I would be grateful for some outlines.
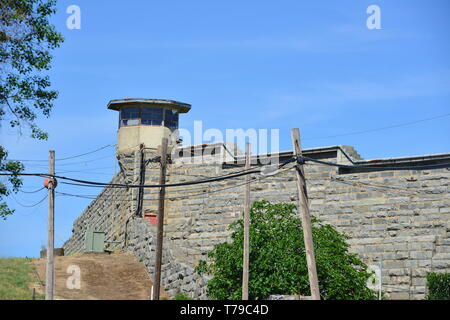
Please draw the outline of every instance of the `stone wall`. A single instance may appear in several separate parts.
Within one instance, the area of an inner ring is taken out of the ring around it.
[[[144,263],[151,277],[154,271],[155,255],[156,229],[147,219],[136,216],[139,188],[118,188],[108,187],[100,193],[74,222],[71,237],[63,246],[66,255],[85,251],[85,237],[87,231],[105,232],[105,250],[123,250],[133,253],[139,261]],[[164,247],[162,264],[161,284],[169,295],[174,296],[178,293],[184,293],[195,299],[206,299],[206,283],[208,278],[194,273],[194,268],[185,264],[181,261],[177,261],[172,253],[171,244],[166,233],[164,241]],[[141,152],[127,154],[120,154],[119,161],[122,171],[113,177],[110,184],[138,184]],[[152,189],[146,192],[144,203],[144,212],[156,212],[155,201],[158,190]],[[146,183],[158,183],[159,165],[149,161],[146,168]],[[144,155],[145,159],[155,158],[154,151],[147,151]]]
[[[348,235],[352,251],[356,253],[368,264],[382,265],[383,289],[391,299],[424,299],[426,286],[425,277],[429,271],[450,272],[450,171],[446,169],[394,171],[378,171],[367,173],[344,173],[333,167],[309,163],[305,168],[311,214],[332,225]],[[195,276],[191,272],[200,259],[205,259],[207,253],[216,244],[229,239],[228,225],[243,215],[244,177],[192,186],[166,188],[166,197],[163,284],[170,293],[187,292],[196,298],[206,298],[204,284],[207,279]],[[124,223],[135,210],[138,190],[106,189],[85,211],[74,223],[74,234],[65,245],[66,251],[71,252],[80,249],[85,230],[92,226],[107,233],[107,239],[128,240],[119,247],[132,252],[145,263],[150,274],[153,272],[154,256],[153,248],[154,228],[146,219],[131,219],[129,224]],[[297,202],[297,191],[294,173],[291,164],[276,175],[266,176],[256,174],[252,176],[251,193],[252,201],[265,200],[273,202]],[[225,166],[219,161],[209,161],[205,163],[190,163],[184,159],[169,165],[167,180],[168,184],[219,176],[243,170],[243,167]],[[340,148],[329,148],[325,151],[305,150],[305,155],[332,162],[349,163],[352,159]],[[125,175],[113,179],[137,182],[139,157],[138,153],[122,157]],[[157,188],[144,190],[143,211],[147,216],[157,214]],[[150,160],[145,173],[145,183],[158,184],[159,165]],[[115,206],[105,200],[111,192],[126,194],[131,200]],[[156,156],[150,152],[143,154],[146,160]],[[113,225],[122,231],[115,233]]]
[[[115,188],[105,188],[98,196],[83,212],[73,223],[72,236],[63,246],[66,255],[84,251],[85,245],[85,236],[87,231],[96,231],[105,233],[105,246],[107,250],[114,250],[124,242],[125,238],[125,228],[132,209],[132,204],[130,190]],[[120,173],[111,180],[111,183],[125,183],[124,177]]]
[[[170,243],[165,239],[162,259],[161,274],[161,285],[169,296],[174,296],[179,293],[183,293],[188,294],[191,298],[202,299],[206,299],[206,287],[207,277],[201,276],[194,272],[194,268],[175,259],[171,249]],[[128,232],[128,238],[126,250],[134,254],[139,261],[143,262],[150,275],[153,275],[155,267],[156,227],[152,226],[147,220],[140,218],[135,218],[130,221]]]

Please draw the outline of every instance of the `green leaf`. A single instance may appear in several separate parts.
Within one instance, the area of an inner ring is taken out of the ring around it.
[[[249,297],[253,299],[265,299],[271,294],[293,294],[310,295],[308,275],[301,222],[296,216],[297,210],[294,204],[272,204],[267,201],[254,202],[251,211],[250,244]],[[320,289],[322,299],[376,299],[376,294],[365,286],[371,274],[367,272],[367,267],[356,255],[349,253],[345,235],[341,234],[330,225],[324,224],[317,219],[313,218],[313,235]],[[241,299],[242,285],[243,237],[243,222],[241,218],[230,225],[231,235],[231,241],[216,245],[208,254],[208,259],[199,263],[196,270],[201,273],[208,273],[213,277],[207,284],[208,294],[212,299],[229,300]]]
[[[7,115],[11,127],[18,129],[18,133],[22,134],[22,129],[26,129],[31,137],[40,140],[45,140],[49,137],[45,131],[38,127],[35,121],[41,113],[45,118],[50,115],[54,101],[58,95],[57,91],[51,89],[49,78],[44,72],[50,69],[52,58],[51,51],[59,46],[64,40],[61,34],[56,31],[49,19],[56,11],[56,0],[1,0],[0,5],[0,67],[2,71],[0,78],[0,121],[4,121]],[[14,174],[8,180],[10,187],[0,183],[0,201],[11,192],[17,192],[23,182],[18,175],[23,169],[22,163],[7,161],[7,152],[0,146],[1,150],[0,155],[1,170]],[[0,203],[0,217],[4,218],[14,212],[4,201]]]

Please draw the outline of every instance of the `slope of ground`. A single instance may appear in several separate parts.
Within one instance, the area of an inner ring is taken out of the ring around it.
[[[32,286],[38,286],[38,281],[35,267],[30,259],[20,258],[2,258],[0,261],[0,300],[32,300]],[[43,295],[37,294],[35,299],[43,299]]]
[[[82,300],[149,300],[152,283],[143,264],[137,261],[133,255],[124,253],[100,254],[88,253],[62,257],[55,257],[55,266],[56,288],[55,298],[59,299]],[[80,270],[81,285],[81,289],[68,289],[67,282],[72,273],[67,272],[70,266],[78,266]],[[45,259],[34,259],[33,261],[36,266],[40,279],[45,279]],[[38,292],[43,292],[43,288],[37,288]],[[161,291],[161,298],[166,296]]]

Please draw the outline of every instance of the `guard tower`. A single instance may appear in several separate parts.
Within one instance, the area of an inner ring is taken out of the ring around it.
[[[119,111],[119,124],[117,150],[118,153],[127,153],[138,148],[140,144],[144,144],[147,148],[157,148],[161,143],[163,137],[167,138],[171,141],[176,141],[178,137],[173,137],[172,134],[178,128],[179,114],[186,113],[191,109],[191,105],[171,100],[155,99],[121,99],[119,100],[111,100],[108,105],[108,109]],[[169,145],[170,149],[174,145]]]

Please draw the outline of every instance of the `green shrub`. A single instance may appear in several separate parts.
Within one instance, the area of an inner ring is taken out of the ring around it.
[[[292,204],[272,204],[267,201],[253,203],[251,211],[250,244],[249,299],[263,299],[272,294],[293,294],[310,295],[307,267],[302,228],[300,219],[296,217],[296,206]],[[354,254],[348,252],[349,246],[346,242],[346,237],[338,232],[330,225],[320,223],[318,219],[313,219],[313,235],[320,290],[322,299],[376,299],[376,294],[365,285],[372,274],[367,271],[367,266]],[[213,250],[208,253],[208,261],[201,261],[196,268],[197,272],[210,274],[212,278],[207,285],[209,298],[225,300],[230,299],[234,300],[241,299],[242,285],[243,237],[243,223],[242,219],[230,225],[232,231],[231,242],[227,242],[216,245]]]
[[[178,293],[178,295],[177,293],[173,299],[174,300],[192,300],[189,296],[188,294],[184,293]]]
[[[427,298],[430,300],[450,300],[450,273],[431,273],[427,275],[428,294]]]

